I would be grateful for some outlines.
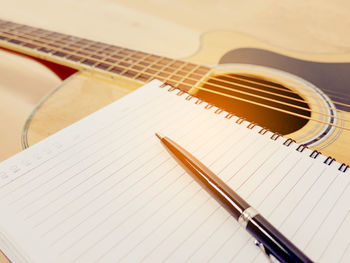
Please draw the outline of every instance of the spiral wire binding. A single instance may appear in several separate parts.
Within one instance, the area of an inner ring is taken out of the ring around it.
[[[293,143],[295,143],[297,142],[293,139],[289,138],[282,144],[288,147]]]
[[[265,135],[269,130],[265,128],[262,128],[258,133],[262,135]]]
[[[186,100],[190,101],[193,97],[194,96],[188,95],[186,98]]]
[[[247,125],[248,130],[249,129],[253,129],[256,125],[255,123],[251,122]]]
[[[310,155],[311,158],[315,159],[319,156],[320,152],[316,150],[314,150]]]
[[[330,156],[328,156],[326,160],[324,162],[325,164],[330,165],[331,165],[334,160],[335,162],[335,158],[333,158]]]
[[[275,134],[274,132],[270,138],[271,140],[275,140],[276,141],[281,135],[280,134],[275,132]]]
[[[233,113],[227,112],[223,109],[216,106],[200,99],[199,98],[189,94],[188,92],[172,86],[166,83],[163,83],[158,87],[163,88],[167,88],[167,91],[170,92],[177,90],[176,96],[182,96],[183,94],[187,94],[185,100],[189,101],[195,98],[194,104],[199,105],[203,103],[203,102],[207,103],[203,108],[209,110],[215,106],[216,108],[214,112],[217,116],[225,112],[224,118],[228,119],[232,119],[232,117],[237,117],[236,124],[241,125],[245,122],[248,122],[246,128],[252,130],[256,127],[259,127],[256,123],[250,122],[244,118],[234,115]],[[276,132],[272,133],[269,129],[262,127],[261,128],[257,134],[264,135],[270,132],[273,134],[269,138],[274,141],[278,140],[282,135]],[[349,170],[349,165],[345,163],[339,164],[338,170],[343,173],[347,172]],[[322,162],[326,165],[330,166],[337,160],[330,156],[329,156]],[[309,156],[309,157],[313,159],[317,159],[322,153],[314,149]],[[297,142],[291,138],[289,138],[284,141],[282,145],[288,147]],[[295,150],[301,153],[308,148],[307,145],[302,144],[297,146]],[[14,173],[18,172],[20,168],[16,165],[12,165],[9,170]],[[5,179],[9,177],[8,172],[0,172],[0,179]],[[29,166],[30,162],[26,161],[22,161],[23,166]],[[35,159],[39,159],[42,157],[38,154],[34,154]],[[59,149],[62,145],[56,143],[55,147]],[[51,151],[48,148],[47,152]]]
[[[214,106],[208,103],[204,108],[206,109],[210,109]]]
[[[197,99],[197,101],[195,103],[196,105],[200,105],[203,101],[199,99]]]
[[[307,150],[308,146],[304,144],[299,145],[296,149],[296,151],[301,152],[303,152],[306,148]]]
[[[175,95],[182,96],[183,94],[187,94],[185,100],[189,101],[193,98],[196,98],[195,105],[199,105],[204,102],[208,103],[203,108],[208,110],[215,106],[215,105],[209,103],[189,94],[185,91],[178,88],[172,86],[164,82],[160,87],[161,88],[169,87],[167,92],[171,92],[177,90],[179,91]],[[257,125],[257,124],[253,122],[249,122],[245,118],[239,117],[232,113],[228,112],[225,116],[226,119],[230,119],[235,116],[239,118],[234,122],[239,125],[246,121],[249,123],[246,128],[253,130]],[[288,147],[297,142],[291,138],[287,138],[283,143],[284,146]],[[321,151],[313,150],[309,156],[310,158],[315,159],[323,153],[319,152]],[[338,170],[344,173],[349,169],[349,165],[343,163],[339,166]],[[330,156],[328,156],[323,163],[329,166],[333,163],[336,159]],[[306,149],[308,149],[307,145],[300,144],[295,150],[301,153]],[[271,135],[270,139],[276,141],[280,137],[282,137],[282,135],[276,132]],[[261,135],[265,135],[269,130],[263,127],[257,132]],[[218,108],[213,112],[218,115],[225,111],[224,110],[216,106]]]
[[[240,125],[241,124],[246,120],[244,118],[240,118],[240,116],[236,121],[236,123]]]
[[[229,113],[224,117],[227,119],[231,119],[234,115],[230,113]]]

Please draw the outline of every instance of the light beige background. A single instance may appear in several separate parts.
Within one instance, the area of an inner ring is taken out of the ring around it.
[[[52,30],[144,51],[177,58],[187,57],[200,48],[200,37],[203,32],[218,30],[230,30],[246,34],[276,46],[304,52],[325,53],[341,53],[350,51],[350,1],[346,0],[339,1],[311,0],[307,1],[253,0],[246,1],[230,0],[180,0],[176,1],[158,0],[145,1],[135,0],[61,0],[57,1],[47,0],[0,0],[0,18]],[[0,54],[0,161],[20,150],[20,132],[25,120],[33,108],[45,94],[60,83],[59,79],[45,68],[37,63],[24,58],[2,52]],[[0,262],[6,262],[4,258],[0,257]]]

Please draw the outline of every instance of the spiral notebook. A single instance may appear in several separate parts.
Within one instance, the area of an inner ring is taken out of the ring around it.
[[[266,262],[266,258],[251,238],[226,211],[180,168],[162,146],[153,133],[159,132],[173,139],[200,159],[288,237],[313,260],[323,262],[350,262],[350,209],[348,204],[350,199],[350,177],[347,167],[319,154],[237,117],[187,94],[154,80],[131,94],[119,100],[7,160],[0,164],[0,248],[12,262],[31,262],[35,263],[56,262]]]

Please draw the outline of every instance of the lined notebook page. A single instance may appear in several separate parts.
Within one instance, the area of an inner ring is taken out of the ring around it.
[[[280,137],[276,140],[271,139],[272,133],[262,132],[260,127],[247,128],[248,122],[237,124],[237,118],[177,91],[161,86],[161,82],[155,80],[125,97],[50,137],[0,164],[0,207],[1,211],[0,228],[0,247],[10,258],[25,262],[203,262],[266,262],[266,258],[254,244],[253,240],[224,209],[177,165],[155,136],[154,132],[159,132],[173,139],[197,157],[225,181],[309,256],[314,260],[322,262],[348,262],[350,258],[350,221],[348,201],[350,197],[349,172],[338,171],[339,164],[334,162],[330,166],[324,163],[326,157],[320,155],[316,159],[310,158],[310,151],[297,152],[297,144],[284,145],[285,139]]]

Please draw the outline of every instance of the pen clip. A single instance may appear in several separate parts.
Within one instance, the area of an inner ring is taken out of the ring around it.
[[[255,245],[258,246],[265,256],[270,263],[273,263],[274,262],[271,257],[270,255],[272,254],[270,253],[269,252],[264,246],[263,243],[257,240],[254,240]]]

